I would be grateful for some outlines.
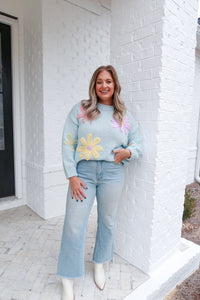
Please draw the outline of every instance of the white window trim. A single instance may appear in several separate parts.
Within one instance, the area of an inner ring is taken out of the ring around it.
[[[1,198],[0,205],[1,203],[1,209],[4,209],[14,207],[25,204],[24,199],[25,199],[24,194],[25,188],[23,188],[22,171],[22,163],[24,155],[24,147],[21,146],[26,144],[22,142],[22,137],[25,136],[23,131],[24,129],[23,123],[24,123],[23,113],[24,107],[23,79],[23,60],[19,58],[23,57],[22,38],[21,41],[21,46],[19,42],[20,40],[20,35],[19,30],[20,24],[19,20],[12,19],[5,16],[0,15],[0,22],[11,26],[11,49],[12,71],[12,86],[13,120],[14,158],[15,185],[15,197],[11,197]]]

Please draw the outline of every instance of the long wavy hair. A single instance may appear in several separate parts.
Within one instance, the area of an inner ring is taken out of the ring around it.
[[[99,73],[103,71],[109,71],[111,75],[115,85],[114,84],[113,103],[114,111],[113,116],[120,125],[122,125],[124,113],[125,113],[126,109],[125,105],[123,101],[120,96],[121,88],[116,70],[114,68],[111,64],[106,66],[101,66],[97,68],[94,72],[90,81],[89,90],[89,99],[87,100],[83,100],[81,101],[82,105],[85,110],[85,114],[88,118],[89,120],[93,120],[97,118],[99,116],[100,112],[97,106],[98,100],[98,98],[96,92],[96,81]]]

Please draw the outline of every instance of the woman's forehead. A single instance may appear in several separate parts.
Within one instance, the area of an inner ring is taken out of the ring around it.
[[[110,72],[105,70],[102,71],[98,73],[100,74],[97,75],[97,79],[102,79],[100,78],[104,79],[108,78],[109,80],[111,78],[112,80],[112,76]]]

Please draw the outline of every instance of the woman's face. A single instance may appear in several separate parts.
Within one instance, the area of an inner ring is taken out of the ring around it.
[[[103,104],[110,105],[114,104],[113,103],[113,99],[112,97],[114,93],[114,90],[115,84],[111,74],[109,71],[104,70],[98,74],[96,81],[96,85],[95,85],[97,97],[98,97],[98,101]]]

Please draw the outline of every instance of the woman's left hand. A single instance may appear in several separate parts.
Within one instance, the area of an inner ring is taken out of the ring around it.
[[[116,164],[120,164],[122,161],[123,160],[131,157],[131,151],[128,149],[119,149],[117,150],[113,150],[114,155],[115,153],[114,161]]]

